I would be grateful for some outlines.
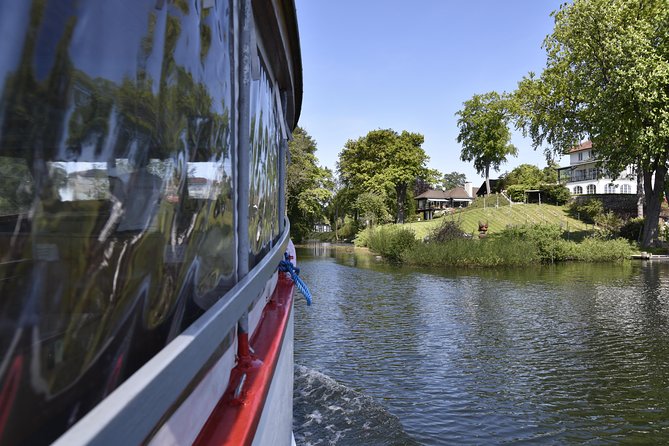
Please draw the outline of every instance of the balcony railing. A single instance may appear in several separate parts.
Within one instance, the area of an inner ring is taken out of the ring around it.
[[[599,178],[602,173],[598,170],[593,172],[575,171],[566,170],[562,171],[558,170],[558,181],[561,185],[569,182],[573,182],[591,180],[595,180]]]

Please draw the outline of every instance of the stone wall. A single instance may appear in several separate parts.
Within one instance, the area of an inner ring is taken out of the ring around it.
[[[582,203],[591,199],[596,199],[603,202],[604,211],[611,211],[623,218],[631,218],[637,216],[637,194],[584,194],[573,197],[574,202]]]

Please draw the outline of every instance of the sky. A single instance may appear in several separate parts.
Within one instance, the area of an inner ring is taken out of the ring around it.
[[[513,91],[521,79],[531,71],[540,73],[545,66],[546,55],[542,45],[544,38],[552,32],[554,22],[550,14],[565,0],[295,0],[302,53],[304,95],[299,123],[316,142],[320,165],[335,169],[338,156],[347,141],[357,139],[376,129],[417,132],[425,136],[423,148],[430,158],[428,166],[443,173],[460,172],[476,185],[483,180],[471,164],[460,161],[461,146],[457,142],[458,129],[456,112],[476,93]],[[491,179],[525,162],[545,168],[546,162],[542,149],[534,151],[530,141],[514,130],[511,142],[518,148],[518,156],[510,158]]]

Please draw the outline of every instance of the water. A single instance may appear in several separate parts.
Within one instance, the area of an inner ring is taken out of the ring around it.
[[[314,306],[308,307],[299,299],[295,306],[295,352],[296,372],[294,429],[299,445],[495,444],[525,442],[531,444],[656,444],[669,442],[669,264],[637,262],[620,265],[575,264],[489,271],[417,270],[386,265],[366,253],[354,253],[351,248],[330,249],[322,244],[297,250],[303,277],[314,295]]]

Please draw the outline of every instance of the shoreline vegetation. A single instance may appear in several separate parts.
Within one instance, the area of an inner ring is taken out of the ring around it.
[[[389,224],[366,228],[357,233],[353,242],[356,247],[364,247],[390,262],[416,266],[436,267],[445,266],[484,268],[506,266],[514,267],[572,261],[583,262],[623,262],[640,251],[635,244],[620,236],[625,233],[619,230],[613,231],[603,225],[587,224],[569,217],[567,207],[543,205],[539,211],[525,205],[522,218],[511,219],[510,209],[470,209],[434,220],[407,224]],[[473,229],[473,218],[488,217],[482,222],[487,226],[491,222],[491,230],[481,236]],[[320,241],[329,241],[326,234],[321,234]],[[532,217],[534,211],[541,212],[542,217]]]
[[[522,266],[570,261],[593,262],[621,262],[629,259],[637,250],[630,242],[622,238],[604,239],[593,236],[584,237],[581,241],[567,240],[563,229],[559,225],[535,224],[508,228],[500,233],[482,238],[470,237],[460,235],[439,240],[420,241],[415,236],[413,230],[395,225],[382,226],[363,230],[355,240],[355,246],[364,246],[392,262],[418,266],[496,267],[501,266]],[[446,220],[442,228],[447,232],[451,231]]]

